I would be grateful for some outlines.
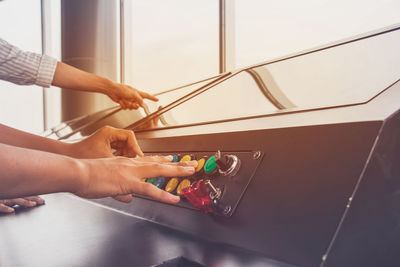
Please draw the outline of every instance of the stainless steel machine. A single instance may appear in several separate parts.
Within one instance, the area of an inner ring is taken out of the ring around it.
[[[400,185],[400,52],[400,25],[390,27],[312,50],[230,72],[192,84],[158,93],[162,110],[150,102],[146,111],[125,111],[113,107],[64,122],[47,134],[54,138],[71,141],[87,136],[105,124],[133,130],[146,155],[174,155],[177,160],[197,159],[201,166],[195,175],[173,181],[173,177],[160,177],[144,181],[181,196],[183,200],[177,205],[165,204],[137,195],[129,205],[109,199],[88,201],[66,195],[51,195],[46,206],[11,217],[0,217],[0,227],[8,229],[1,238],[9,241],[11,248],[7,253],[0,252],[2,266],[34,265],[51,266],[397,266],[399,261]],[[19,227],[27,219],[35,225],[35,231],[24,231],[23,238]],[[26,251],[22,240],[35,240],[35,246]],[[161,118],[157,125],[150,124],[157,118]]]

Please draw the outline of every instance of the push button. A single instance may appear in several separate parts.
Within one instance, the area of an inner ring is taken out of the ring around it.
[[[148,183],[154,184],[157,179],[158,178],[148,178],[147,180],[147,184]]]
[[[168,182],[166,186],[165,187],[165,191],[170,192],[168,193],[172,193],[176,188],[179,182],[177,178],[171,178]]]
[[[182,194],[182,189],[183,189],[191,185],[191,183],[189,179],[185,179],[181,181],[177,188],[177,193],[180,197]]]
[[[178,162],[179,159],[177,155],[173,155],[173,161],[171,162]]]
[[[189,155],[185,155],[181,158],[180,162],[184,162],[191,161],[191,156]]]
[[[197,161],[198,164],[195,170],[196,173],[200,171],[201,171],[201,170],[204,166],[205,162],[205,158],[202,158]]]
[[[204,170],[206,174],[212,174],[216,171],[217,165],[215,161],[215,156],[213,156],[209,158],[206,162],[204,166]]]
[[[158,177],[153,184],[159,188],[162,188],[166,181],[166,178],[164,177]]]

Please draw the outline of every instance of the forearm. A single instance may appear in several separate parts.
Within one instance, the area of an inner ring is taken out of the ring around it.
[[[97,92],[107,94],[111,89],[117,85],[114,82],[106,78],[90,73],[81,70],[74,67],[58,61],[55,73],[53,78],[52,85],[57,86],[63,88],[84,91],[93,92]]]
[[[83,164],[79,160],[64,156],[50,153],[0,144],[0,199],[4,199],[25,196],[51,193],[58,192],[74,192],[80,187],[85,175]]]
[[[70,144],[35,135],[11,128],[4,125],[0,124],[0,143],[7,144],[13,146],[44,151],[59,154],[70,155]]]

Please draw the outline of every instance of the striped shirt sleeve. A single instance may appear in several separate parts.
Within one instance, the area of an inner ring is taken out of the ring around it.
[[[57,60],[51,57],[30,52],[21,51],[21,50],[0,38],[0,79],[12,82],[13,83],[21,85],[30,85],[34,84],[43,87],[50,87],[53,79],[57,63]]]

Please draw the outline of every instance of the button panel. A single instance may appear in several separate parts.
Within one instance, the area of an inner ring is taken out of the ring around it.
[[[173,152],[167,153],[163,152],[145,153],[146,156],[160,156],[173,155],[173,162],[183,162],[193,160],[197,160],[198,164],[193,175],[188,177],[161,177],[145,179],[145,182],[151,183],[161,189],[181,197],[181,201],[176,205],[181,207],[200,210],[204,212],[228,217],[232,215],[252,178],[256,169],[263,157],[254,157],[255,152],[230,152],[217,150],[216,152],[189,152],[179,153]]]

